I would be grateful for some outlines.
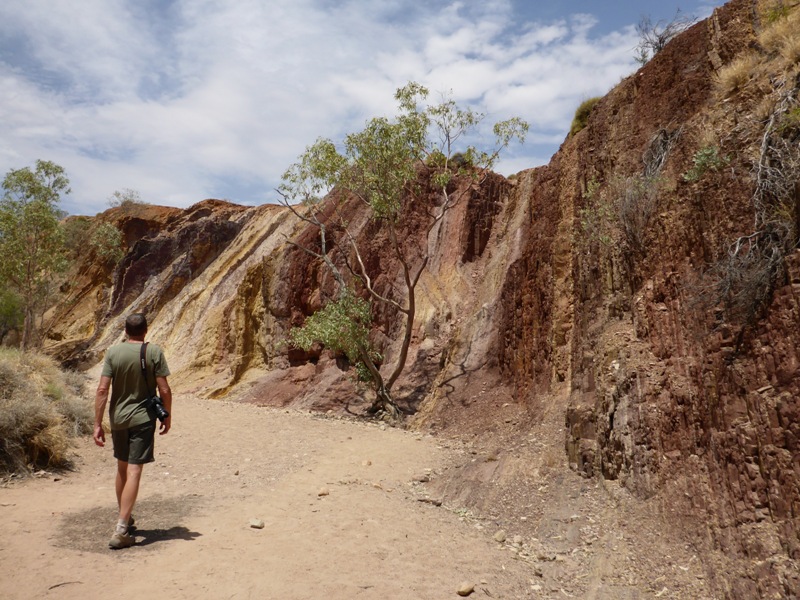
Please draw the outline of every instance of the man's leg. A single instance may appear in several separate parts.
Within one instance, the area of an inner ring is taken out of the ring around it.
[[[110,547],[116,549],[129,547],[135,543],[134,537],[128,532],[132,519],[131,514],[137,498],[143,469],[144,463],[153,461],[153,452],[155,423],[153,422],[124,430],[112,431],[117,468],[115,487],[119,511],[119,517],[114,535],[109,543]]]
[[[117,471],[115,485],[117,501],[118,501],[118,509],[121,509],[121,499],[124,488],[127,481],[127,471],[128,465],[127,461],[117,460]]]
[[[117,482],[117,493],[119,508],[119,523],[129,523],[130,519],[138,494],[143,468],[143,464],[132,464],[118,461]]]

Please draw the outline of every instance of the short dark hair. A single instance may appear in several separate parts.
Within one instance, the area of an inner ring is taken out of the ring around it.
[[[137,337],[143,336],[148,330],[147,320],[144,314],[140,313],[133,313],[126,318],[125,325],[125,331],[127,335]]]

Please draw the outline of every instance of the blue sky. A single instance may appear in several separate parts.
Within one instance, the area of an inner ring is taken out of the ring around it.
[[[282,172],[320,135],[338,141],[345,134],[359,129],[369,117],[394,114],[393,90],[412,80],[430,87],[433,99],[451,90],[453,99],[486,114],[488,123],[518,115],[532,124],[527,144],[509,151],[497,169],[506,174],[546,163],[564,138],[576,106],[585,98],[603,94],[634,70],[635,24],[646,14],[654,21],[671,19],[679,7],[683,14],[704,17],[724,2],[711,0],[653,1],[551,0],[547,2],[516,0],[177,0],[7,0],[0,5],[0,172],[32,165],[39,157],[63,165],[72,183],[72,193],[62,200],[62,208],[75,215],[102,212],[114,190],[136,189],[147,202],[183,207],[213,196],[248,205],[274,201]]]

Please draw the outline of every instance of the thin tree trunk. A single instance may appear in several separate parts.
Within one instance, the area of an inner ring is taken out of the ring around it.
[[[408,302],[406,308],[402,310],[406,317],[404,336],[399,355],[395,368],[387,381],[386,388],[390,390],[404,369],[412,337],[416,306],[415,305],[415,282],[412,282],[409,267],[400,249],[394,225],[390,220],[389,224],[390,236],[393,248],[402,266],[404,278],[408,295]]]
[[[391,395],[391,393],[377,367],[371,357],[367,348],[362,347],[359,349],[361,360],[363,361],[374,378],[375,384],[376,400],[370,408],[369,412],[374,414],[380,410],[387,412],[394,421],[399,417],[399,410]]]
[[[21,343],[21,351],[27,351],[32,347],[33,339],[33,334],[35,323],[35,315],[32,307],[29,302],[25,309],[25,314],[23,326],[23,333]]]

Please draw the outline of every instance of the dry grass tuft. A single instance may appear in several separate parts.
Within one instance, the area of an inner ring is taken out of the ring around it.
[[[759,56],[753,52],[748,52],[736,58],[730,63],[721,69],[715,77],[715,87],[718,96],[722,98],[727,97],[736,91],[743,89],[749,82],[756,72],[760,62]]]
[[[574,135],[586,127],[589,116],[594,108],[602,98],[598,96],[583,101],[576,110],[570,129],[570,135]]]
[[[788,8],[766,26],[758,35],[758,42],[767,54],[778,55],[791,64],[797,63],[800,58],[800,8],[796,7],[792,9]]]
[[[763,123],[767,122],[775,111],[776,105],[776,100],[770,96],[765,96],[754,110],[753,115],[758,122]]]
[[[52,359],[36,353],[25,353],[5,348],[0,350],[0,472],[27,471],[33,468],[62,467],[68,465],[68,452],[71,445],[71,438],[91,432],[93,421],[93,405],[84,388],[85,379],[82,375],[62,371]]]
[[[759,33],[757,38],[759,44],[764,51],[769,54],[775,54],[779,53],[784,38],[786,34],[786,19],[783,19],[766,27]]]
[[[796,23],[797,30],[792,35],[788,35],[783,38],[779,51],[780,55],[788,64],[793,65],[800,62],[800,22]]]

